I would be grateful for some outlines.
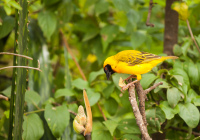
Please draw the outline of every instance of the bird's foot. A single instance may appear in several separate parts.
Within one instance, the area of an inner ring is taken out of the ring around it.
[[[121,92],[126,90],[135,83],[139,81],[140,80],[136,80],[134,81],[130,83],[129,83],[121,88]]]
[[[124,79],[123,78],[123,83],[124,81],[129,82],[127,81],[131,78],[137,78],[137,76],[135,75],[130,75],[128,78]]]

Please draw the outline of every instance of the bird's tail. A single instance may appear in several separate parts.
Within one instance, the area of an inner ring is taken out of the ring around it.
[[[163,55],[162,60],[173,59],[178,59],[180,57],[174,56],[164,56]]]

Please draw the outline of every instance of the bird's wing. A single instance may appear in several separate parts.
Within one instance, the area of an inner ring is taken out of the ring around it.
[[[150,53],[135,51],[123,51],[119,53],[115,56],[115,58],[116,60],[120,62],[120,61],[123,62],[127,63],[129,66],[133,66],[139,64],[147,63],[154,60],[162,58],[160,57],[162,56],[158,56]]]

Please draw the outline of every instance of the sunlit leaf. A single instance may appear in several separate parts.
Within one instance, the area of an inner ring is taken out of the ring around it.
[[[62,96],[74,96],[76,94],[73,90],[65,88],[63,89],[59,89],[55,92],[54,97],[57,98],[61,97]]]
[[[87,93],[90,105],[91,106],[92,106],[97,103],[101,96],[100,93],[96,92],[95,92],[91,89],[87,89]]]
[[[53,135],[57,138],[61,137],[65,129],[69,123],[70,116],[68,115],[70,115],[66,106],[67,105],[57,106],[59,107],[54,107],[50,104],[47,104],[45,108],[45,110],[44,115],[48,125]]]
[[[89,88],[89,86],[88,82],[83,80],[84,79],[79,78],[77,79],[72,81],[72,85],[77,88],[82,90],[85,89]]]
[[[145,89],[149,88],[149,87],[153,81],[157,79],[158,77],[151,73],[146,73],[148,74],[144,74],[143,73],[142,78],[140,82],[144,90]]]
[[[184,2],[175,2],[174,4],[173,2],[172,9],[178,12],[179,14],[179,19],[184,20],[184,21],[187,20],[189,15],[188,10],[188,5]]]
[[[101,37],[103,38],[101,38],[103,46],[103,49],[104,53],[107,48],[110,42],[111,43],[112,42],[115,37],[116,37],[119,32],[119,27],[116,25],[108,25],[104,27],[103,27],[101,31]]]
[[[171,89],[170,87],[167,91],[167,99],[169,104],[173,109],[175,107],[180,100],[181,98],[181,93],[177,88],[173,87]]]
[[[24,140],[34,140],[39,139],[43,136],[44,132],[43,122],[42,121],[38,115],[36,114],[31,114],[27,116],[24,116],[23,128],[23,132],[22,136]]]
[[[41,99],[40,95],[36,92],[32,90],[27,90],[25,93],[25,100],[26,102],[34,104],[34,105],[38,105]]]
[[[56,16],[53,12],[49,11],[43,11],[39,13],[38,16],[38,23],[44,33],[44,35],[48,38],[46,39],[50,40],[50,38],[54,32],[56,28],[57,23]]]
[[[164,112],[167,119],[169,120],[173,118],[175,114],[179,113],[180,109],[179,111],[179,106],[178,105],[173,109],[170,107],[167,101],[162,101],[164,102],[161,102],[160,106],[159,104],[160,107]]]
[[[113,132],[114,132],[118,124],[116,124],[118,123],[112,120],[107,120],[103,122],[106,127],[107,127],[113,137]]]
[[[199,111],[196,106],[195,106],[191,103],[187,103],[183,104],[179,103],[178,105],[180,110],[179,115],[185,122],[189,127],[194,128],[198,125],[199,121]]]

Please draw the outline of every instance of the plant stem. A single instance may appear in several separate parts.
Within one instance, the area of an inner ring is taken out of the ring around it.
[[[44,111],[46,109],[41,109],[37,110],[24,113],[25,116],[29,114],[40,112]]]
[[[193,35],[193,33],[190,26],[189,21],[187,18],[186,23],[187,21],[187,26],[189,30],[191,37],[194,42],[196,47],[200,54],[200,49]]]

